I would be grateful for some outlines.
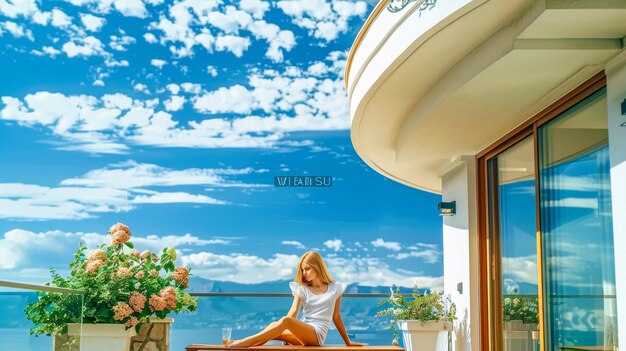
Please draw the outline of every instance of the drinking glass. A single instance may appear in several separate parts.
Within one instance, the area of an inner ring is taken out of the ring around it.
[[[226,345],[231,339],[232,333],[232,328],[230,327],[226,327],[222,328],[222,345]]]

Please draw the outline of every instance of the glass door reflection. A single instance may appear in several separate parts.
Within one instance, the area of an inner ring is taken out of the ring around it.
[[[505,351],[529,351],[538,350],[539,345],[537,243],[535,159],[533,136],[529,136],[492,158],[488,162],[489,175],[490,219],[492,250],[495,279],[499,284],[493,291],[495,303],[493,318],[497,320],[496,337],[495,344]]]

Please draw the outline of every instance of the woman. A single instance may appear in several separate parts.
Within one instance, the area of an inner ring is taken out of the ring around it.
[[[289,312],[277,322],[273,322],[261,332],[243,339],[230,342],[227,346],[245,347],[262,345],[270,340],[280,340],[287,344],[305,346],[323,346],[332,320],[342,338],[347,346],[362,346],[363,344],[350,341],[344,326],[340,311],[341,296],[347,285],[343,283],[338,283],[332,280],[322,257],[316,251],[309,251],[300,258],[294,281],[289,284],[294,298]],[[301,308],[303,313],[302,319],[298,321],[297,317]]]

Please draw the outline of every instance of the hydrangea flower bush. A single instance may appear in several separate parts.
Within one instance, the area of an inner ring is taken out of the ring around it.
[[[31,334],[61,334],[67,332],[67,323],[112,323],[123,324],[128,328],[134,327],[138,331],[142,324],[148,323],[150,317],[165,318],[170,312],[195,311],[197,304],[197,300],[184,291],[188,286],[190,272],[186,267],[175,267],[176,253],[173,247],[165,248],[159,254],[148,251],[138,252],[130,240],[131,232],[127,225],[118,222],[110,228],[111,242],[106,248],[104,244],[89,253],[86,247],[81,243],[70,266],[71,271],[68,277],[63,277],[51,268],[52,279],[50,284],[56,287],[81,290],[85,291],[84,295],[49,292],[39,292],[38,301],[28,305],[25,311],[27,318],[37,326],[30,330]]]
[[[511,296],[504,298],[503,305],[503,316],[505,321],[520,320],[526,324],[538,324],[538,298],[533,296],[524,296],[510,297]]]

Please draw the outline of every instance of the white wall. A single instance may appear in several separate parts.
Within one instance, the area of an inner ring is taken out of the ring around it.
[[[607,92],[609,135],[609,143],[611,167],[611,191],[612,195],[613,227],[615,254],[615,268],[619,334],[618,338],[623,350],[626,345],[626,278],[626,230],[626,126],[622,127],[620,125],[626,122],[626,117],[621,114],[620,104],[626,97],[626,51],[610,61],[605,70],[607,77]]]
[[[476,205],[476,176],[475,161],[473,156],[463,156],[458,166],[452,169],[442,176],[442,201],[456,201],[456,215],[444,217],[443,222],[444,289],[444,294],[450,294],[457,307],[457,315],[458,319],[455,324],[455,338],[454,351],[479,350],[479,313],[480,309],[479,300],[479,290],[478,241]],[[457,284],[462,282],[462,294],[457,291]]]

